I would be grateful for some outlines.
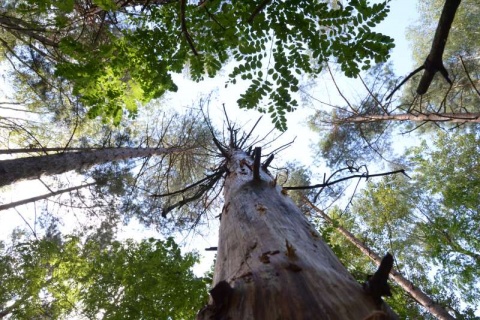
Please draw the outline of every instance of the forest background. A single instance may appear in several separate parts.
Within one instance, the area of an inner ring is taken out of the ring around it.
[[[271,27],[288,25],[298,12],[287,6],[267,6],[269,14],[245,17],[259,20],[259,26],[232,31],[223,25],[238,17],[230,17],[224,6],[240,6],[235,2],[188,3],[170,10],[170,1],[92,1],[39,1],[2,2],[0,41],[2,45],[1,160],[10,160],[50,155],[116,149],[123,152],[111,163],[97,154],[91,165],[84,159],[62,171],[29,174],[25,163],[12,161],[19,177],[2,179],[1,229],[2,233],[0,315],[13,319],[92,317],[190,318],[204,305],[212,274],[203,275],[213,262],[215,253],[204,253],[203,248],[216,246],[218,221],[222,200],[220,176],[213,134],[227,146],[233,120],[239,136],[246,136],[262,112],[268,114],[252,134],[253,144],[276,156],[270,171],[282,187],[312,185],[357,174],[365,177],[372,173],[404,169],[409,174],[346,181],[324,188],[289,192],[344,265],[360,283],[375,268],[369,259],[336,230],[346,228],[372,252],[394,254],[396,269],[458,320],[479,318],[480,235],[478,150],[479,88],[479,9],[475,1],[461,1],[443,57],[450,84],[438,73],[426,94],[417,95],[418,73],[387,99],[402,79],[426,60],[444,3],[432,0],[416,4],[412,1],[393,1],[368,8],[363,1],[350,1],[353,11],[339,1],[329,1],[324,24],[306,24],[292,40],[292,28]],[[433,317],[398,286],[393,288],[393,296],[385,300],[403,318]],[[195,246],[209,266],[193,274],[193,266],[201,257],[196,253],[181,253],[176,241],[189,251]],[[208,27],[225,42],[212,42],[213,35],[203,31],[205,15],[210,17]],[[330,216],[327,220],[305,203],[304,196]],[[309,42],[312,31],[325,35],[320,42]],[[410,46],[402,39],[402,25],[407,26]],[[284,21],[266,21],[283,10]],[[138,292],[149,299],[137,301]],[[153,307],[150,300],[164,302]],[[390,51],[393,65],[386,62]]]

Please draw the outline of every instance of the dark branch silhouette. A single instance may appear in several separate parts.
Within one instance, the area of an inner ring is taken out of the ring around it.
[[[343,181],[356,178],[364,178],[368,180],[370,178],[374,177],[392,175],[392,174],[401,173],[410,178],[406,173],[404,169],[399,169],[401,170],[397,170],[389,172],[374,174],[370,174],[366,173],[362,174],[357,174],[342,178],[336,180],[323,183],[309,186],[300,186],[286,187],[282,187],[286,190],[305,190],[318,188],[322,188],[328,186],[333,185],[342,181]]]
[[[181,0],[180,3],[180,7],[181,15],[180,13],[181,19],[181,28],[190,47],[192,51],[195,56],[198,56],[198,53],[196,49],[192,39],[188,31],[185,18],[186,4],[187,0]]]
[[[261,154],[261,147],[256,147],[254,150],[254,154],[253,173],[253,180],[256,181],[260,181],[260,172]]]
[[[451,26],[455,16],[455,14],[460,4],[461,0],[446,0],[437,27],[430,51],[423,65],[425,70],[417,88],[417,93],[421,95],[426,93],[437,71],[439,71],[448,83],[452,84],[447,71],[443,64],[442,58]]]
[[[271,1],[272,0],[263,0],[254,10],[250,16],[247,20],[248,23],[252,23],[254,19]]]
[[[389,253],[387,253],[382,260],[377,270],[373,276],[369,276],[367,280],[363,285],[363,289],[374,299],[374,301],[378,308],[380,308],[382,303],[381,296],[391,296],[391,292],[390,287],[388,283],[388,278],[393,266],[393,256]]]

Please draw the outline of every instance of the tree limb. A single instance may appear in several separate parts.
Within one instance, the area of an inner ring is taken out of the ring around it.
[[[252,23],[255,17],[272,1],[270,0],[263,0],[254,10],[250,16],[247,20],[248,23]]]
[[[186,5],[186,1],[188,0],[181,0],[180,3],[180,9],[181,25],[182,33],[184,33],[186,39],[192,51],[195,56],[198,56],[198,52],[196,50],[192,39],[188,31],[186,23],[185,15]]]
[[[451,26],[455,16],[455,14],[460,4],[461,0],[446,0],[445,4],[442,11],[429,54],[426,59],[423,65],[425,70],[417,88],[417,94],[422,95],[426,93],[431,83],[436,72],[439,71],[449,84],[453,82],[449,79],[447,71],[443,64],[442,58]]]
[[[368,179],[373,177],[384,176],[390,175],[398,173],[402,173],[406,176],[409,177],[406,173],[404,169],[399,169],[401,170],[397,170],[389,172],[374,174],[359,174],[353,175],[329,182],[314,185],[310,186],[301,186],[287,187],[283,187],[283,189],[288,190],[305,190],[325,187],[328,186],[347,180],[355,178],[364,178]]]

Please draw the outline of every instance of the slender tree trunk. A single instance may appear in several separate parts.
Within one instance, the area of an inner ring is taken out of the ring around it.
[[[41,200],[43,200],[53,196],[77,190],[91,186],[96,185],[96,181],[95,183],[90,183],[65,189],[59,190],[57,191],[26,199],[13,202],[6,204],[0,205],[0,211],[9,209],[18,206]]]
[[[117,148],[113,149],[108,149],[83,152],[75,152],[13,159],[0,161],[0,187],[25,179],[34,179],[38,178],[42,175],[50,175],[64,173],[69,171],[83,168],[87,168],[96,164],[107,163],[113,161],[158,155],[165,155],[173,153],[184,152],[192,148]]]
[[[451,320],[455,319],[444,308],[433,301],[430,297],[399,273],[394,270],[391,270],[390,277],[430,313],[439,319],[446,319]],[[381,257],[373,252],[351,233],[339,225],[336,229],[342,234],[354,245],[378,265],[380,265]],[[304,198],[304,201],[319,214],[324,220],[333,225],[332,219],[323,211],[311,203],[308,199]]]
[[[0,154],[9,154],[30,153],[40,153],[45,154],[48,152],[62,152],[81,151],[85,151],[104,150],[109,148],[71,148],[57,147],[55,148],[32,148],[10,149],[4,149],[0,150]]]
[[[228,160],[228,175],[225,182],[224,193],[225,203],[221,216],[220,234],[214,276],[214,287],[211,292],[212,299],[211,304],[200,311],[197,319],[252,319],[261,320],[293,319],[297,320],[328,319],[373,319],[374,315],[381,315],[378,319],[396,319],[396,315],[383,303],[383,307],[389,315],[383,312],[377,311],[373,299],[365,293],[358,282],[352,277],[289,197],[283,194],[280,189],[263,169],[260,170],[260,179],[255,180],[252,174],[253,160],[241,151],[233,151]]]
[[[336,120],[333,122],[340,123],[364,123],[386,121],[390,120],[397,121],[406,121],[427,122],[425,121],[434,122],[440,122],[463,123],[480,123],[480,113],[426,113],[424,114],[402,114],[380,115],[382,114],[374,115],[358,115]]]

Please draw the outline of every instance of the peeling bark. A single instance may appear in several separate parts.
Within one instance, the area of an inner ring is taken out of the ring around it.
[[[378,312],[373,299],[364,292],[360,284],[351,276],[289,197],[283,194],[272,178],[262,168],[260,172],[261,180],[253,180],[252,169],[253,159],[240,151],[234,151],[229,159],[229,174],[226,179],[224,192],[225,204],[222,213],[217,259],[214,276],[215,287],[229,285],[228,298],[221,301],[213,296],[210,304],[199,312],[197,319],[260,319],[264,320],[291,319],[301,320],[322,319],[367,319]],[[397,319],[393,313],[383,302],[382,309],[389,314],[388,319]]]

